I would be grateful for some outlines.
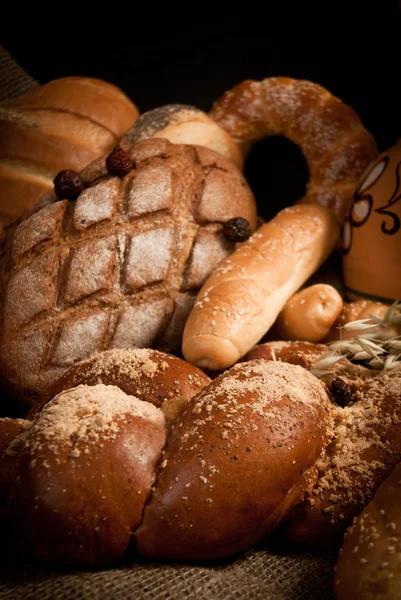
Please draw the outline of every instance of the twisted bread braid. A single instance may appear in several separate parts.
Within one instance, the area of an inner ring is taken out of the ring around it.
[[[163,409],[124,393],[119,387],[102,384],[102,374],[96,386],[81,385],[61,393],[42,407],[28,430],[17,437],[7,449],[18,475],[10,484],[9,504],[14,526],[13,537],[39,559],[77,565],[110,564],[123,556],[131,544],[142,556],[187,561],[202,560],[231,555],[252,545],[275,527],[302,498],[316,476],[315,462],[327,442],[330,429],[329,404],[323,383],[299,366],[256,360],[237,365],[206,386],[183,406],[169,428],[165,422],[165,406],[175,402],[174,398],[165,401]],[[115,370],[104,370],[104,376],[109,383],[117,376]]]
[[[5,454],[11,476],[5,497],[14,522],[12,536],[39,559],[82,565],[109,564],[124,556],[129,546],[148,558],[195,562],[231,555],[254,544],[277,526],[291,539],[311,543],[338,542],[354,516],[361,511],[385,477],[401,459],[401,368],[389,374],[371,373],[366,369],[351,366],[345,358],[324,383],[307,370],[327,350],[324,344],[278,342],[256,348],[251,359],[238,364],[209,383],[192,398],[167,398],[160,408],[147,401],[126,394],[112,383],[120,381],[122,370],[128,363],[124,361],[120,370],[100,353],[89,365],[70,367],[83,378],[78,386],[60,393],[37,411],[32,422],[10,443]],[[146,392],[146,400],[153,400],[148,369],[142,365],[136,372],[131,368],[132,385]],[[351,390],[348,407],[340,407],[333,383],[341,379]],[[155,396],[160,393],[160,373],[154,377]],[[86,385],[86,375],[91,381],[98,367],[97,385]],[[163,370],[159,355],[157,366]]]

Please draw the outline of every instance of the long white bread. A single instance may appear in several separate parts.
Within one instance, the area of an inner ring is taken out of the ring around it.
[[[184,328],[182,351],[186,360],[200,367],[215,370],[227,369],[248,352],[270,328],[287,301],[319,267],[334,249],[340,234],[340,225],[333,213],[324,207],[310,203],[285,208],[270,221],[262,226],[212,273],[199,292],[192,311]]]

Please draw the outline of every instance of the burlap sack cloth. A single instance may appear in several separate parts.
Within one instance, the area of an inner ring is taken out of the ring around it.
[[[234,558],[205,566],[193,566],[132,562],[118,568],[89,572],[68,572],[35,565],[19,565],[15,567],[0,567],[0,600],[101,600],[105,599],[126,600],[130,599],[203,600],[308,600],[317,599],[326,600],[334,598],[333,589],[334,566],[337,548],[325,554],[301,551],[278,543],[269,538],[256,547]],[[20,95],[38,83],[24,72],[5,49],[0,46],[0,101]]]

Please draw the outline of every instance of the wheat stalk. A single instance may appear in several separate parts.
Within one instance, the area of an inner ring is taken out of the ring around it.
[[[329,367],[344,358],[368,368],[379,370],[392,370],[401,365],[401,335],[394,335],[394,326],[401,325],[401,302],[396,301],[387,310],[383,318],[373,315],[368,319],[355,320],[346,324],[340,328],[350,332],[356,332],[352,339],[340,340],[328,343],[329,350],[316,362],[311,367],[311,372],[319,377],[330,373]],[[365,330],[369,330],[368,335],[362,335]]]

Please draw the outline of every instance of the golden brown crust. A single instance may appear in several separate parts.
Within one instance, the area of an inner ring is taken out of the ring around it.
[[[263,225],[246,241],[215,269],[205,282],[198,294],[184,329],[182,351],[185,359],[202,368],[217,370],[228,368],[248,352],[267,332],[288,300],[318,268],[333,250],[339,234],[339,226],[337,220],[329,210],[316,204],[300,204],[281,210],[270,222]]]
[[[99,384],[116,386],[127,394],[138,398],[159,407],[177,397],[186,402],[210,382],[209,377],[198,368],[175,356],[152,349],[115,349],[94,354],[87,359],[79,362],[68,369],[64,375],[54,384],[48,394],[36,402],[28,413],[27,418],[34,418],[48,400],[64,391],[80,385],[86,385],[91,386]]]
[[[335,592],[337,600],[396,600],[400,597],[401,581],[401,512],[400,508],[401,488],[401,464],[398,464],[392,471],[376,492],[373,499],[353,523],[346,533],[336,566],[335,581]]]
[[[364,128],[356,112],[318,84],[309,81],[292,79],[287,77],[272,77],[259,81],[244,81],[227,92],[215,102],[209,115],[227,130],[242,149],[244,156],[248,153],[253,144],[259,140],[273,135],[283,135],[301,148],[308,165],[310,176],[305,196],[299,201],[306,202],[317,202],[330,208],[343,223],[351,206],[354,190],[358,180],[371,161],[377,157],[378,152],[374,138]]]
[[[116,387],[99,385],[94,387],[80,386],[61,394],[46,405],[27,431],[18,437],[19,451],[17,456],[18,476],[11,484],[10,504],[13,520],[13,533],[18,545],[37,559],[80,566],[110,564],[124,556],[130,543],[132,531],[141,521],[142,513],[154,479],[154,471],[165,441],[166,432],[163,412],[152,405],[129,396]],[[11,444],[7,452],[14,451]]]
[[[243,166],[243,158],[240,150],[227,131],[221,127],[205,113],[196,107],[178,104],[172,104],[156,108],[143,114],[126,133],[122,140],[122,145],[127,146],[152,137],[163,138],[173,143],[199,145],[204,146],[219,153],[233,162],[241,170]]]
[[[152,558],[189,561],[210,559],[235,553],[252,545],[273,529],[302,497],[314,476],[314,463],[327,441],[329,420],[327,395],[321,382],[299,366],[255,360],[237,365],[216,379],[194,398],[171,430],[151,498],[145,509],[143,521],[135,534],[136,546],[140,554]]]
[[[316,284],[302,289],[289,299],[280,313],[274,325],[270,334],[274,339],[287,340],[303,340],[313,342],[319,342],[326,338],[331,328],[337,319],[343,307],[343,301],[341,296],[333,286],[326,284]]]
[[[138,108],[121,90],[112,84],[98,79],[82,77],[64,77],[37,87],[23,95],[2,104],[0,111],[0,215],[4,218],[14,219],[20,216],[40,198],[44,192],[51,189],[53,177],[62,169],[71,169],[79,171],[96,158],[110,151],[121,139],[125,132],[139,116]]]

